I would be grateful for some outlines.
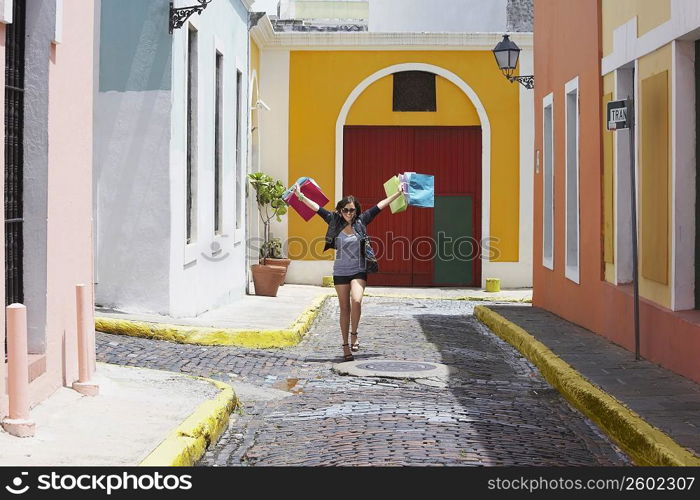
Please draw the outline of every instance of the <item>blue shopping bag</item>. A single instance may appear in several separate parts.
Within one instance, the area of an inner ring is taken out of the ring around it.
[[[430,208],[434,208],[434,176],[423,174],[411,173],[408,177],[408,191],[407,196],[409,205],[413,206]]]

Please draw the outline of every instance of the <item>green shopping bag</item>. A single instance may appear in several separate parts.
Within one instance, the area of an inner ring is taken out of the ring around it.
[[[398,176],[394,176],[383,184],[387,197],[388,197],[400,191],[400,182]],[[390,203],[391,214],[402,212],[406,210],[408,206],[408,203],[404,194],[403,194]]]

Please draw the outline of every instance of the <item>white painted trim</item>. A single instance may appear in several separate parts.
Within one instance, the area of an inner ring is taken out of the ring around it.
[[[0,0],[0,23],[9,24],[13,22],[13,0]]]
[[[260,65],[260,75],[265,75],[259,81],[259,88],[260,96],[265,96],[265,100],[271,109],[259,113],[259,126],[265,133],[260,135],[260,170],[285,183],[289,180],[289,148],[290,70],[291,60],[289,51],[262,51]],[[270,229],[274,237],[278,237],[285,241],[288,236],[288,220],[284,217],[282,222],[278,222],[273,218]]]
[[[565,163],[564,215],[565,227],[564,235],[565,251],[565,277],[574,282],[580,285],[580,175],[579,167],[580,161],[580,120],[579,97],[579,78],[577,76],[565,84],[565,100],[564,107],[565,119],[564,123]],[[568,109],[569,109],[568,102],[569,95],[575,93],[576,99],[575,103],[576,111],[576,152],[575,156],[576,186],[576,205],[575,209],[576,213],[577,257],[576,266],[569,263],[568,217],[569,213],[568,185],[569,179],[569,167],[568,162],[569,158],[568,127],[569,122]]]
[[[213,37],[213,41],[214,49],[215,53],[218,52],[222,55],[225,56],[226,50],[226,46],[223,40],[221,40],[218,36],[214,35]],[[236,56],[236,60],[238,59]]]
[[[633,120],[634,122],[634,157],[635,181],[636,185],[634,187],[635,191],[636,229],[638,256],[641,245],[641,241],[639,240],[641,223],[641,200],[640,191],[641,187],[640,178],[640,157],[641,153],[640,142],[641,140],[639,122],[639,117],[641,113],[640,100],[641,94],[639,72],[639,60],[635,58],[634,85],[634,95],[635,95]],[[638,280],[641,275],[641,265],[638,261],[637,276]]]
[[[199,16],[194,16],[194,15],[189,18],[188,17],[187,23],[193,27],[196,31],[200,32],[200,25]],[[186,29],[189,30],[188,26]],[[185,26],[182,27],[185,28]]]
[[[227,182],[229,178],[227,174],[227,160],[229,153],[230,141],[226,141],[229,121],[227,112],[230,108],[230,80],[227,69],[228,65],[228,58],[226,54],[226,45],[220,38],[213,35],[213,60],[211,66],[214,70],[212,101],[212,117],[215,123],[217,112],[220,112],[220,150],[221,176],[220,180],[222,188],[221,193],[221,224],[220,233],[216,234],[215,221],[212,221],[211,229],[214,240],[221,235],[229,234],[233,231],[231,214],[226,205]],[[217,89],[216,72],[216,60],[218,55],[222,56],[221,109],[216,110],[216,93]],[[216,137],[211,141],[213,163],[212,167],[216,168]],[[212,172],[212,185],[215,185],[215,172]],[[216,135],[216,124],[214,123],[213,130]],[[222,241],[218,241],[224,246]]]
[[[250,77],[249,82],[249,88],[252,90],[248,94],[249,99],[249,103],[248,108],[249,113],[252,113],[253,103],[253,88],[259,97],[259,90],[257,80],[257,72],[255,69],[251,69]],[[250,122],[249,125],[250,128]]]
[[[535,147],[534,142],[535,130],[534,126],[535,118],[534,92],[519,84],[519,96],[520,120],[519,125],[520,147],[520,193],[519,208],[520,212],[518,232],[519,236],[519,249],[518,262],[527,274],[524,280],[518,279],[518,286],[532,287],[533,257],[533,232],[526,228],[531,228],[533,223],[533,202],[535,177],[534,172],[534,155]],[[521,51],[519,60],[520,74],[533,74],[533,53],[530,49]],[[491,265],[496,263],[489,262],[489,276],[500,276],[503,284],[504,274],[494,274],[495,270],[490,269]],[[486,277],[482,273],[482,278]]]
[[[54,32],[53,36],[52,43],[56,44],[60,44],[62,42],[63,34],[63,10],[64,12],[63,4],[63,0],[56,0],[55,8],[56,8]]]
[[[417,32],[395,33],[367,32],[275,32],[268,16],[263,16],[250,31],[251,35],[260,48],[273,49],[316,50],[357,50],[359,46],[364,50],[393,50],[406,50],[407,45],[413,50],[462,50],[491,51],[502,39],[503,33],[439,33]],[[511,33],[511,39],[522,49],[533,49],[533,34],[528,32]]]
[[[333,272],[333,260],[292,260],[288,268],[285,283],[296,284],[321,285],[323,276],[332,276]],[[518,262],[489,262],[489,273],[501,277],[501,288],[519,288],[528,287],[531,282],[532,270]],[[334,291],[330,287],[328,291]]]
[[[669,91],[671,92],[671,106],[668,112],[668,126],[671,132],[669,142],[671,153],[670,175],[671,179],[671,210],[670,208],[671,225],[670,229],[671,233],[670,253],[671,261],[668,278],[671,289],[671,310],[675,310],[677,286],[676,279],[676,228],[676,187],[677,169],[676,132],[675,121],[679,119],[680,110],[677,110],[676,98],[677,76],[677,43],[674,41],[671,46],[672,55],[671,58],[671,79]],[[691,81],[694,83],[694,73]],[[694,269],[694,267],[690,267],[686,269]],[[690,103],[684,103],[686,106]]]
[[[201,147],[200,134],[202,128],[199,123],[202,115],[202,101],[201,96],[202,92],[201,77],[203,53],[202,33],[194,22],[189,22],[185,30],[183,30],[185,58],[183,69],[183,79],[187,82],[190,62],[189,57],[189,50],[190,24],[197,35],[196,53],[197,57],[196,79],[194,89],[194,95],[196,96],[195,117],[196,124],[193,136],[195,144],[194,165],[193,173],[194,185],[192,206],[194,211],[192,219],[194,238],[193,243],[187,243],[187,205],[185,200],[185,210],[183,220],[183,227],[184,267],[197,261],[197,250],[200,239],[201,224],[199,220],[200,212],[198,205],[199,201],[199,192],[201,188],[200,175],[202,162],[200,161]],[[187,112],[188,100],[192,97],[188,94],[187,85],[185,82],[185,98],[183,103],[184,109],[184,125],[182,129],[185,159],[183,174],[184,178],[182,196],[187,201],[187,167],[186,160],[189,146],[187,138],[187,124],[189,118]]]
[[[551,92],[542,98],[542,112],[543,120],[542,124],[543,128],[542,161],[543,166],[542,171],[542,262],[543,266],[551,270],[554,270],[554,244],[555,240],[554,207],[554,183],[555,179],[554,172],[555,147],[554,134],[555,127],[554,114],[553,94]],[[552,144],[551,163],[550,167],[552,178],[552,192],[551,221],[552,225],[551,236],[551,258],[546,258],[544,253],[545,247],[545,218],[546,180],[547,168],[545,143],[546,139],[545,132],[545,109],[551,107],[551,140]]]
[[[259,19],[256,25],[249,30],[250,36],[253,38],[260,51],[265,47],[265,43],[274,36],[274,31],[270,20],[267,14]]]
[[[400,71],[422,71],[436,74],[448,80],[465,93],[474,106],[480,119],[482,132],[482,241],[490,237],[490,169],[491,135],[490,123],[485,108],[474,90],[458,76],[450,71],[432,64],[418,63],[404,63],[387,67],[374,73],[366,78],[351,91],[343,105],[336,122],[335,175],[335,200],[342,199],[343,173],[343,131],[347,116],[353,104],[366,88],[376,81],[384,77]],[[489,259],[482,253],[482,262],[486,263]],[[482,275],[482,282],[486,281]]]
[[[671,271],[670,276],[672,288],[671,306],[672,310],[694,309],[695,305],[695,238],[697,228],[697,221],[695,215],[696,186],[695,181],[696,172],[695,137],[696,127],[695,118],[695,42],[675,40],[672,45],[672,58],[671,87],[672,103],[668,122],[671,128],[672,176],[672,214]]]
[[[621,141],[618,133],[605,130],[604,128],[603,133],[611,133],[612,147],[612,167],[613,219],[613,258],[614,272],[612,278],[612,284],[618,285],[622,271],[620,257],[620,228],[623,227],[619,224],[620,216],[620,195],[621,187],[619,178],[620,174],[618,149]],[[619,81],[620,77],[618,69],[613,73],[613,84],[611,100],[616,100],[618,95]],[[602,192],[603,212],[603,253],[605,252],[604,219],[605,204],[604,179],[601,191]],[[603,169],[604,167],[604,137],[601,142],[603,149]],[[601,81],[601,86],[602,94],[605,94],[604,86]],[[603,267],[608,266],[603,257]]]
[[[233,245],[236,246],[240,245],[243,242],[244,230],[243,228],[239,228],[237,229],[233,229],[232,234],[233,232]]]
[[[630,174],[630,140],[635,140],[630,135],[630,129],[622,129],[614,132],[613,164],[614,168],[613,182],[614,204],[614,229],[615,233],[614,246],[614,254],[615,274],[613,284],[620,284],[631,283],[633,277],[631,211],[630,201],[631,197]],[[633,67],[615,69],[614,78],[613,100],[620,100],[632,97],[636,104],[635,83],[633,79]]]
[[[565,84],[565,93],[570,93],[574,90],[578,91],[579,85],[579,78],[580,77],[576,76]]]
[[[243,5],[246,9],[246,10],[250,12],[255,1],[256,0],[240,0]]]
[[[307,261],[301,260],[292,260],[288,268],[285,280],[285,283],[296,284],[321,285],[324,276],[332,276],[334,260],[311,260]],[[333,288],[329,288],[329,291],[333,291]]]
[[[197,263],[198,251],[198,246],[197,242],[189,244],[185,244],[184,259],[184,265],[186,266],[193,263]]]
[[[240,150],[236,150],[234,142],[233,147],[233,180],[234,190],[233,209],[234,215],[231,230],[234,236],[234,244],[240,243],[243,232],[246,226],[245,221],[245,191],[247,159],[247,144],[244,144],[248,137],[242,133],[245,125],[247,131],[248,125],[244,122],[249,118],[245,103],[246,92],[245,83],[245,68],[240,65],[240,57],[235,57],[236,66],[233,71],[233,92],[229,92],[234,98],[234,104],[229,108],[235,111],[233,119],[234,139],[239,141]],[[236,179],[240,179],[240,189],[236,190]],[[241,74],[240,83],[241,88],[239,88],[238,72]],[[240,198],[240,213],[237,207]]]
[[[671,13],[670,20],[651,30],[640,37],[637,37],[637,16],[613,30],[613,51],[601,60],[601,74],[604,75],[669,43],[674,40],[690,34],[700,27],[700,2],[696,0],[671,0]],[[696,39],[698,36],[690,35],[689,39]]]

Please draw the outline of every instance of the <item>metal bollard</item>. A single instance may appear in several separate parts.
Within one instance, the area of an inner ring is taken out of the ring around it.
[[[30,419],[29,408],[30,404],[29,387],[29,377],[28,373],[29,365],[27,331],[27,319],[26,306],[16,303],[6,307],[7,329],[9,414],[2,422],[2,426],[6,432],[18,437],[30,437],[35,435],[35,422]]]
[[[92,301],[91,296],[88,296],[88,291],[86,285],[82,284],[77,284],[76,289],[77,332],[79,380],[72,384],[73,389],[82,394],[89,396],[95,396],[99,394],[99,386],[91,381],[91,365],[89,351],[92,345],[90,338],[90,334],[93,326],[89,321],[90,315],[86,308],[88,303]]]
[[[486,284],[485,291],[488,292],[499,292],[500,290],[500,279],[498,278],[487,278],[486,280]]]

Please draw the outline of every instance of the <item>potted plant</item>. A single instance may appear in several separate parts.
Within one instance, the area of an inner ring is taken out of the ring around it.
[[[248,174],[249,180],[256,192],[256,201],[258,206],[260,217],[264,225],[263,242],[260,255],[261,263],[251,266],[256,295],[276,296],[278,288],[283,280],[286,273],[286,267],[268,264],[271,246],[270,229],[270,222],[274,218],[281,223],[281,216],[287,212],[287,206],[282,197],[285,187],[279,180],[275,180],[266,174],[260,172]]]
[[[285,267],[285,273],[282,278],[280,286],[284,285],[284,281],[288,267],[292,259],[284,258],[282,254],[282,243],[280,238],[271,238],[270,241],[263,244],[260,250],[260,257],[266,264]]]

